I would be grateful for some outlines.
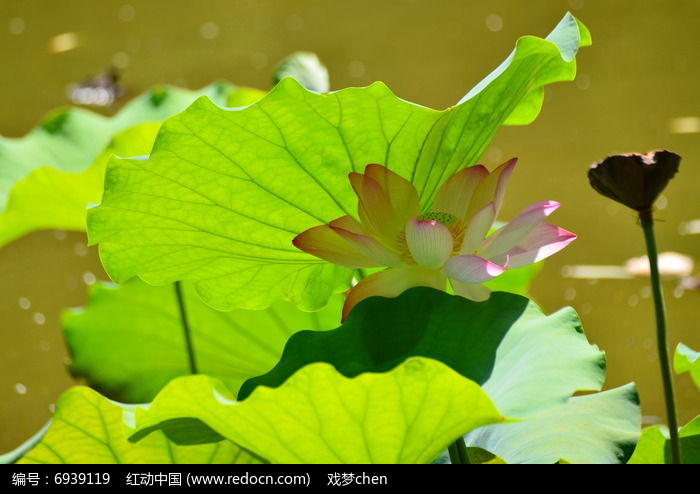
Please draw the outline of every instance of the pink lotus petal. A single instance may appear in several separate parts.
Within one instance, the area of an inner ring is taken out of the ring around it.
[[[481,284],[470,284],[464,283],[454,280],[450,280],[450,282],[456,295],[459,295],[472,301],[479,302],[487,300],[490,296],[491,290],[487,287]]]
[[[507,224],[487,238],[478,250],[479,254],[486,258],[492,258],[505,253],[525,239],[531,231],[547,217],[560,207],[560,203],[553,201],[541,201],[530,205],[523,210],[519,215]]]
[[[460,250],[460,254],[471,254],[475,252],[477,248],[483,241],[494,222],[496,213],[494,203],[489,203],[472,217],[464,237],[463,243]]]
[[[372,234],[358,221],[353,217],[348,215],[335,219],[328,224],[332,227],[342,228],[343,229],[356,234],[368,236]]]
[[[370,178],[354,172],[349,174],[349,179],[358,198],[358,214],[362,223],[373,236],[381,238],[387,243],[394,242],[399,232],[403,228],[403,224],[398,224],[394,217],[393,211],[384,191],[378,183]]]
[[[432,210],[436,212],[443,212],[451,214],[460,220],[465,219],[473,194],[480,182],[489,175],[488,169],[481,165],[476,165],[461,170],[448,179],[438,190]]]
[[[470,217],[489,203],[494,201],[497,217],[502,204],[506,186],[517,162],[517,158],[513,158],[498,167],[486,177],[481,182],[475,191],[466,216]]]
[[[397,223],[403,226],[408,219],[413,216],[418,215],[420,211],[418,194],[413,184],[399,175],[389,170],[386,166],[375,164],[366,165],[365,172],[365,176],[377,182],[382,189],[389,203],[395,219]]]
[[[476,283],[482,283],[490,280],[498,276],[507,269],[476,255],[460,255],[449,259],[444,266],[444,270],[448,277],[463,283],[471,284]]]
[[[350,268],[362,268],[383,266],[362,253],[352,244],[339,235],[328,225],[321,225],[305,231],[293,239],[293,244],[298,248],[308,253],[332,263],[344,266]]]
[[[354,246],[357,250],[368,258],[375,262],[377,266],[387,266],[394,267],[402,264],[401,258],[395,253],[390,251],[379,242],[370,236],[354,232],[337,225],[346,225],[354,228],[356,225],[352,224],[348,221],[341,218],[342,221],[335,220],[329,224],[330,228],[337,234]]]
[[[342,320],[344,321],[354,306],[361,301],[371,296],[396,297],[409,288],[420,286],[426,286],[441,290],[445,290],[446,278],[439,270],[427,270],[418,266],[407,266],[399,268],[391,268],[371,275],[361,281],[348,292],[342,313]]]
[[[517,268],[537,262],[550,256],[561,250],[576,239],[576,235],[555,225],[547,223],[540,223],[517,246],[508,251],[509,268]]]
[[[447,227],[435,220],[422,221],[417,219],[417,217],[413,217],[406,222],[406,241],[410,252],[414,260],[421,266],[428,269],[436,269],[442,266],[452,253],[453,247],[453,239],[452,234]]]

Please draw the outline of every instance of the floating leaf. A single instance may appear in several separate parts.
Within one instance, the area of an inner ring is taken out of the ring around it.
[[[696,352],[684,344],[682,343],[678,343],[674,356],[674,371],[678,374],[689,372],[691,377],[697,386],[700,388],[700,352]]]
[[[427,463],[435,459],[448,444],[463,433],[480,426],[504,420],[478,385],[435,360],[424,358],[413,358],[384,373],[365,373],[352,378],[344,377],[329,364],[316,363],[299,370],[277,389],[259,387],[244,401],[236,402],[219,383],[205,376],[180,377],[170,383],[147,409],[136,407],[130,420],[135,426],[134,441],[161,427],[183,440],[191,433],[195,438],[202,430],[193,427],[193,418],[242,447],[274,463]]]
[[[604,392],[570,398],[566,403],[552,408],[527,420],[516,423],[481,428],[466,436],[466,443],[478,445],[499,456],[507,463],[556,463],[561,457],[569,463],[587,463],[592,464],[623,463],[630,457],[639,437],[641,417],[636,389],[633,383]]]
[[[330,265],[293,247],[291,241],[298,233],[354,211],[358,204],[346,177],[349,172],[361,170],[367,163],[381,163],[415,183],[424,207],[430,204],[439,184],[459,168],[475,164],[501,125],[529,123],[538,113],[545,84],[573,79],[576,70],[574,56],[578,48],[591,42],[587,31],[568,13],[546,40],[530,36],[522,37],[507,60],[467,95],[461,103],[444,111],[436,111],[400,100],[382,83],[325,94],[310,93],[292,78],[283,79],[267,96],[247,108],[227,111],[202,98],[163,125],[148,162],[113,159],[108,166],[103,203],[90,211],[88,222],[91,243],[99,243],[102,262],[112,278],[120,282],[137,275],[153,285],[180,280],[193,281],[205,301],[216,308],[264,308],[278,298],[288,299],[309,310],[323,306],[332,292],[347,286],[350,270]]]
[[[174,286],[153,287],[134,279],[125,285],[97,284],[91,287],[89,307],[66,312],[62,320],[68,345],[73,357],[70,369],[75,376],[86,378],[89,384],[111,398],[132,403],[151,401],[158,391],[173,378],[191,373],[181,318]],[[215,311],[202,302],[189,286],[183,286],[184,300],[198,372],[219,378],[235,392],[245,380],[268,371],[277,363],[288,338],[297,331],[311,328],[318,331],[335,327],[339,321],[343,301],[341,296],[336,296],[330,305],[319,312],[309,313],[301,312],[289,302],[278,302],[264,311],[238,310],[226,313]]]
[[[172,443],[160,432],[153,433],[147,438],[135,444],[128,441],[124,435],[123,410],[122,406],[108,400],[89,388],[77,387],[69,390],[61,396],[56,404],[55,416],[40,442],[23,456],[17,463],[41,463],[64,464],[86,463],[95,464],[122,463],[133,464],[178,463],[186,464],[199,463],[260,463],[261,460],[226,440],[207,444],[183,446]]]
[[[344,375],[353,376],[363,372],[385,372],[411,356],[424,356],[444,362],[456,371],[480,384],[501,411],[508,416],[521,418],[565,402],[576,390],[599,390],[604,380],[604,357],[597,347],[588,343],[581,329],[578,315],[569,307],[546,317],[537,306],[524,297],[502,292],[493,293],[488,301],[479,303],[429,288],[419,287],[408,290],[396,298],[372,297],[358,304],[343,325],[335,330],[323,332],[304,331],[293,335],[287,343],[279,363],[268,373],[248,380],[241,388],[238,399],[245,399],[257,385],[277,387],[295,372],[312,362],[329,362]]]
[[[302,86],[312,91],[319,92],[328,92],[330,88],[328,72],[326,68],[315,53],[307,52],[296,52],[286,58],[276,69],[273,76],[273,83],[276,84],[286,77],[292,77],[298,81]]]
[[[34,230],[50,228],[85,230],[86,207],[91,203],[98,203],[102,196],[105,162],[113,154],[124,157],[145,155],[150,152],[158,127],[156,123],[183,110],[198,97],[205,95],[220,105],[234,100],[238,106],[251,103],[261,97],[264,93],[246,88],[235,90],[229,85],[215,84],[197,91],[168,87],[156,88],[129,103],[114,117],[106,117],[78,108],[57,111],[45,119],[42,125],[23,138],[16,139],[0,137],[0,246]]]
[[[628,463],[633,464],[672,464],[671,458],[670,441],[668,429],[664,426],[657,425],[643,429],[640,439],[634,452]],[[682,460],[683,464],[700,464],[700,415],[679,430]]]

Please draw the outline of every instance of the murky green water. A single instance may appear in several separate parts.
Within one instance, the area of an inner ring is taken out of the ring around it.
[[[700,117],[697,27],[700,23],[700,3],[695,0],[653,1],[614,0],[465,1],[232,1],[174,2],[76,1],[31,3],[7,0],[0,3],[0,135],[22,136],[51,108],[68,104],[65,86],[115,64],[123,67],[123,81],[132,97],[157,82],[198,88],[218,78],[267,89],[273,65],[290,52],[301,49],[316,51],[328,66],[334,89],[384,80],[400,97],[438,109],[454,103],[508,54],[519,34],[546,34],[568,9],[581,18],[592,31],[595,45],[579,54],[579,80],[548,88],[542,116],[530,127],[503,129],[482,161],[491,167],[514,155],[521,160],[510,186],[504,219],[535,200],[552,199],[564,203],[553,219],[559,225],[580,235],[576,243],[547,263],[534,288],[534,295],[549,312],[569,303],[581,313],[588,338],[608,352],[608,387],[637,381],[647,422],[663,421],[664,412],[655,346],[652,305],[644,280],[577,280],[562,277],[563,266],[588,264],[615,265],[643,253],[642,234],[631,213],[596,195],[586,183],[586,165],[612,153],[667,148],[684,156],[680,174],[669,187],[658,215],[659,248],[700,257],[700,235],[679,235],[679,224],[700,218],[700,122],[678,117]],[[86,282],[105,277],[94,249],[86,249],[84,234],[41,231],[0,249],[0,306],[2,341],[0,352],[0,452],[14,447],[49,419],[51,402],[72,383],[63,363],[67,357],[60,332],[59,310],[86,302]],[[671,280],[666,284],[671,345],[679,341],[700,349],[700,292],[679,292]],[[700,395],[686,375],[675,379],[683,424],[700,411]],[[70,50],[52,54],[50,40],[61,33],[76,33],[62,41]]]

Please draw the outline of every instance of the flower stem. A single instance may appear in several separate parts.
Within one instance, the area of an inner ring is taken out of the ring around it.
[[[192,342],[191,334],[187,317],[181,283],[180,281],[176,281],[174,284],[182,324],[188,357],[190,372],[192,374],[198,374]]]
[[[665,309],[662,289],[658,267],[658,256],[653,226],[653,219],[651,210],[641,210],[639,215],[645,238],[649,261],[651,281],[655,309],[657,329],[657,345],[664,389],[668,424],[670,432],[671,450],[671,457],[674,464],[681,464],[681,453],[676,414],[676,410],[672,378],[670,367],[666,331]]]
[[[464,441],[463,437],[460,436],[455,442],[448,447],[448,451],[450,458],[452,464],[471,464],[469,458],[466,445]]]

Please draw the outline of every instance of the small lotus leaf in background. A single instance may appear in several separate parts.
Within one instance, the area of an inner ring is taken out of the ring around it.
[[[315,53],[307,52],[296,52],[286,58],[276,69],[273,75],[273,83],[276,84],[286,77],[290,76],[296,79],[301,85],[310,90],[321,93],[328,92],[330,88],[328,71]]]
[[[684,344],[683,343],[679,343],[676,348],[674,356],[674,371],[678,374],[689,372],[691,377],[697,386],[700,388],[700,353],[693,350]]]
[[[654,425],[643,430],[635,451],[628,463],[632,464],[671,464],[670,443],[668,429],[664,426]],[[682,455],[682,460],[684,464],[700,464],[700,415],[679,429],[680,444]]]
[[[57,402],[55,416],[41,440],[18,461],[18,463],[50,463],[54,464],[97,463],[157,464],[172,463],[190,464],[195,463],[237,463],[241,464],[260,463],[260,459],[242,450],[231,442],[224,440],[209,444],[182,446],[170,442],[162,433],[158,432],[135,444],[128,441],[124,435],[123,412],[122,406],[108,400],[89,388],[75,387],[64,393]]]
[[[544,85],[574,78],[576,69],[574,56],[579,46],[590,44],[589,32],[568,13],[546,40],[531,36],[522,37],[507,60],[467,95],[460,104],[439,112],[399,99],[382,83],[325,94],[311,93],[290,77],[282,80],[267,96],[245,109],[223,110],[203,97],[182,113],[165,121],[148,162],[113,159],[108,165],[103,203],[89,212],[88,226],[91,243],[99,243],[102,262],[112,278],[120,283],[136,275],[155,285],[183,279],[194,282],[199,293],[211,306],[226,310],[236,307],[262,309],[281,297],[310,310],[322,307],[333,292],[347,284],[351,274],[348,269],[330,265],[293,247],[291,241],[298,233],[356,210],[358,204],[347,179],[348,172],[362,170],[367,163],[380,163],[415,183],[424,207],[429,206],[439,185],[458,169],[475,164],[501,125],[528,123],[539,113]]]
[[[220,104],[225,104],[229,93],[235,88],[226,84],[214,84],[197,91],[168,87],[155,88],[132,101],[113,117],[106,117],[78,107],[55,111],[45,119],[41,125],[23,138],[0,137],[0,247],[24,234],[39,228],[66,228],[85,230],[85,209],[89,201],[97,202],[101,199],[105,156],[100,160],[99,155],[117,133],[142,122],[158,122],[183,110],[198,97],[205,95]],[[121,156],[133,156],[144,154],[144,143],[139,139],[134,140],[134,152],[129,149],[129,141],[122,139],[117,150]],[[35,204],[40,197],[38,211],[33,213],[27,204]],[[57,194],[54,185],[67,190],[66,194]],[[152,140],[147,142],[145,154],[149,153]]]
[[[348,379],[327,363],[314,363],[298,371],[277,388],[258,387],[245,401],[237,402],[216,381],[204,376],[181,377],[168,384],[147,409],[135,407],[129,422],[135,426],[133,440],[148,440],[148,434],[163,427],[169,437],[178,436],[181,441],[189,434],[195,439],[203,431],[192,427],[193,417],[222,436],[272,463],[429,463],[456,438],[474,428],[503,420],[491,401],[478,385],[435,360],[424,358],[413,358],[384,373],[365,373]]]
[[[69,368],[75,376],[85,378],[89,384],[110,398],[130,403],[151,401],[160,389],[173,378],[190,373],[188,355],[174,285],[152,287],[137,279],[120,286],[99,283],[90,288],[90,304],[85,309],[75,309],[64,313],[63,322],[67,343],[73,358]],[[318,312],[302,312],[289,302],[278,302],[264,311],[237,310],[226,313],[215,311],[201,301],[189,286],[184,286],[184,299],[198,371],[220,379],[235,393],[246,379],[268,372],[277,362],[287,340],[293,333],[305,329],[323,330],[337,327],[343,301],[340,295],[335,296],[327,307]]]
[[[82,231],[86,230],[87,205],[98,203],[102,196],[106,161],[113,155],[130,156],[149,154],[161,123],[150,122],[135,125],[116,134],[92,164],[84,170],[74,173],[47,166],[34,169],[27,176],[16,182],[10,192],[7,207],[0,215],[0,246],[5,244],[30,232],[42,229],[60,229]]]

